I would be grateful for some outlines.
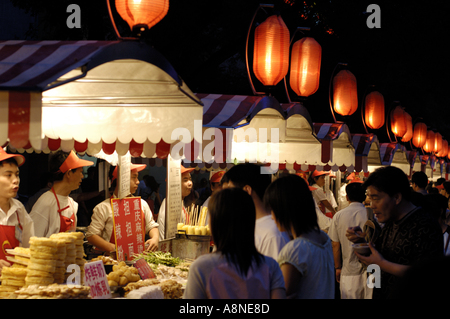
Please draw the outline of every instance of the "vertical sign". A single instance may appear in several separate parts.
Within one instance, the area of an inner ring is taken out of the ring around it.
[[[181,183],[181,160],[174,160],[169,153],[167,163],[167,195],[166,206],[165,239],[174,238],[177,231],[177,224],[180,220],[182,208]]]
[[[120,198],[124,198],[130,194],[130,174],[131,156],[129,152],[126,153],[128,154],[121,156],[119,156],[118,177],[118,183],[119,187],[118,192],[118,197]]]
[[[99,261],[95,261],[84,264],[85,276],[85,285],[90,287],[90,294],[93,299],[106,299],[111,298],[111,293],[103,263],[100,259]]]
[[[114,231],[116,246],[116,255],[118,261],[132,260],[134,254],[139,254],[143,252],[145,248],[145,224],[143,212],[141,208],[141,197],[130,197],[121,199],[112,197],[111,202],[113,214]]]

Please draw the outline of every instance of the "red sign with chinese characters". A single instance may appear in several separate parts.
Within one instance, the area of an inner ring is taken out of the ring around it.
[[[91,298],[96,299],[106,299],[111,298],[111,293],[103,263],[102,261],[96,261],[92,262],[84,264],[85,276],[85,285],[90,287],[90,294]]]
[[[141,197],[129,197],[121,199],[115,198],[111,199],[113,215],[115,241],[116,245],[116,255],[118,261],[123,261],[132,260],[133,255],[142,253],[145,249],[145,222],[143,212],[141,208]]]

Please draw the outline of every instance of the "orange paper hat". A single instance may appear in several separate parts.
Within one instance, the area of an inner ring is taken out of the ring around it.
[[[210,181],[210,182],[215,183],[221,182],[220,181],[225,173],[225,171],[219,171],[215,173],[211,176]]]
[[[189,173],[193,171],[195,168],[185,168],[182,164],[181,167],[181,174],[183,174],[187,172]]]
[[[15,158],[19,167],[20,166],[25,162],[25,157],[19,154],[10,154],[5,151],[1,146],[0,148],[0,161],[2,161],[11,158]]]
[[[84,160],[80,158],[75,154],[73,150],[69,153],[69,155],[60,167],[59,170],[60,172],[65,173],[69,170],[74,169],[80,168],[82,167],[94,165],[93,161]]]
[[[315,170],[312,174],[312,176],[313,178],[319,176],[323,175],[327,175],[330,173],[327,171],[319,171]]]
[[[146,168],[146,164],[135,164],[131,163],[130,166],[130,171],[137,170],[138,173]],[[112,180],[115,180],[117,178],[118,166],[116,166],[113,172],[112,176]]]

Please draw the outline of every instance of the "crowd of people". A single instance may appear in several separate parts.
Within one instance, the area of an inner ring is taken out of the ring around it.
[[[208,204],[213,239],[218,245],[215,253],[200,257],[192,264],[187,284],[185,298],[243,298],[362,299],[430,298],[438,296],[441,283],[430,269],[443,269],[448,263],[448,199],[441,179],[434,188],[429,187],[428,177],[423,172],[415,172],[410,180],[402,170],[391,166],[380,168],[371,173],[365,181],[355,176],[349,178],[350,182],[344,185],[347,204],[341,209],[335,209],[328,201],[322,180],[327,172],[311,172],[310,177],[311,187],[304,173],[296,174],[286,174],[274,180],[259,173],[259,166],[252,164],[241,164],[233,167],[223,175],[221,181],[222,189],[214,194]],[[358,253],[351,247],[355,244],[365,244],[370,248],[370,253]],[[423,185],[416,180],[424,175],[426,179],[425,187],[416,188],[416,184]],[[421,273],[420,285],[413,284],[418,273],[425,269],[427,274]],[[329,218],[329,223],[319,223],[319,213]],[[284,280],[284,292],[280,287]]]
[[[245,163],[213,174],[202,202],[208,209],[208,220],[214,245],[214,252],[199,257],[191,265],[184,298],[207,298],[252,299],[258,298],[297,299],[378,299],[402,298],[406,296],[429,297],[439,290],[432,268],[443,269],[448,262],[449,248],[449,205],[450,183],[441,178],[432,186],[424,172],[415,172],[410,179],[402,170],[391,166],[379,168],[363,180],[353,176],[345,186],[345,205],[337,204],[324,185],[324,178],[329,172],[314,171],[310,173],[281,174],[276,178],[268,174],[261,174],[260,165]],[[77,203],[69,196],[72,191],[78,189],[83,179],[82,169],[94,163],[79,158],[74,152],[56,152],[50,159],[51,182],[48,189],[41,194],[28,212],[16,198],[20,183],[19,169],[26,159],[21,155],[7,153],[0,147],[0,239],[2,246],[0,253],[0,270],[11,265],[6,259],[5,247],[25,246],[33,235],[47,237],[54,233],[72,230],[77,223]],[[130,164],[130,194],[141,193],[141,205],[145,218],[146,246],[147,250],[157,250],[159,240],[164,239],[165,199],[160,200],[156,180],[146,177],[141,184],[137,176],[146,168],[146,164]],[[85,237],[93,246],[103,251],[113,251],[115,247],[110,198],[95,205]],[[186,201],[193,192],[192,169],[181,166],[181,201]],[[112,174],[113,197],[118,195],[117,166]],[[370,253],[358,253],[353,248],[353,244],[367,244]],[[419,272],[421,276],[420,285],[412,285]]]

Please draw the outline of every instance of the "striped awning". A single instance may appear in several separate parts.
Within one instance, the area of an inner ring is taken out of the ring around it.
[[[61,76],[69,71],[85,64],[91,55],[103,47],[115,43],[102,41],[0,41],[0,144],[5,145],[9,138],[9,143],[18,149],[29,145],[38,146],[41,138],[41,124],[42,92]]]
[[[351,134],[347,125],[343,123],[314,123],[314,129],[315,133],[320,140],[322,144],[321,160],[323,164],[326,164],[330,166],[338,166],[342,172],[342,167],[345,167],[352,171],[354,169],[355,161],[355,151],[351,137]]]
[[[373,134],[352,134],[352,139],[353,145],[355,149],[355,165],[354,170],[357,172],[363,171],[368,173],[368,165],[369,161],[374,162],[381,164],[379,152],[379,144],[377,136]]]
[[[0,122],[0,143],[19,150],[52,151],[59,148],[66,149],[70,148],[93,155],[98,151],[108,154],[112,152],[123,153],[129,151],[134,155],[167,157],[174,144],[178,143],[181,134],[188,135],[188,141],[193,141],[195,121],[201,129],[203,106],[182,80],[163,56],[147,44],[136,41],[2,41],[0,47]]]

